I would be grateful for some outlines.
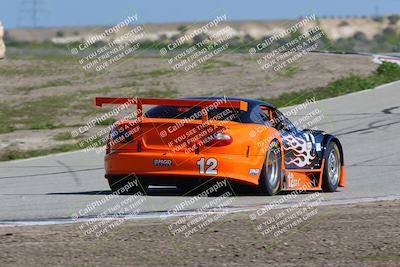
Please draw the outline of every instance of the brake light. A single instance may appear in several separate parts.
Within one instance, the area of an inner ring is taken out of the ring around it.
[[[111,150],[110,145],[110,134],[107,140],[106,147],[106,155],[110,154],[110,148]]]
[[[208,142],[206,142],[206,145],[209,146],[226,146],[232,143],[233,142],[233,138],[229,135],[224,133],[218,133],[209,137],[210,138]]]
[[[133,130],[131,130],[129,126],[125,124],[121,125],[113,125],[110,134],[112,144],[124,143],[129,143],[133,141]]]
[[[182,113],[190,111],[190,108],[188,107],[178,107],[177,111],[178,109],[178,112],[180,112]]]

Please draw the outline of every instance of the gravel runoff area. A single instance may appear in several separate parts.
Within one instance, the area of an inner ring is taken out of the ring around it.
[[[160,219],[145,220],[125,221],[113,229],[98,238],[92,234],[86,235],[81,231],[80,224],[64,225],[13,227],[0,227],[0,258],[1,266],[42,266],[46,265],[57,266],[227,266],[400,266],[400,230],[398,222],[400,215],[400,201],[390,201],[348,205],[328,206],[316,206],[315,212],[308,212],[309,216],[303,217],[304,221],[288,230],[277,235],[271,233],[264,235],[258,230],[258,225],[263,224],[269,218],[276,218],[283,210],[274,210],[267,212],[268,216],[259,216],[254,220],[249,219],[253,213],[239,213],[223,216],[202,230],[186,238],[180,234],[172,235],[168,227],[178,219]]]

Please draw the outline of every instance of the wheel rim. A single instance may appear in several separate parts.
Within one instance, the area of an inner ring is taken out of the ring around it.
[[[340,168],[339,164],[338,154],[336,150],[334,148],[330,153],[328,159],[328,170],[329,180],[332,185],[334,185],[338,182],[339,174],[339,168]]]
[[[271,184],[269,185],[275,186],[278,180],[278,160],[276,155],[273,151],[269,151],[268,153],[267,162],[267,172],[268,182]]]

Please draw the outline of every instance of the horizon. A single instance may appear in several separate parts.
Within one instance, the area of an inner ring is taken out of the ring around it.
[[[13,30],[24,30],[31,29],[29,30],[46,29],[72,28],[80,28],[103,27],[107,27],[115,24],[94,24],[92,25],[70,25],[62,26],[64,25],[56,26],[36,26],[35,28],[29,27],[7,28]],[[263,22],[288,21],[299,21],[302,17],[297,18],[292,18],[270,19],[260,19],[256,20],[249,19],[227,20],[226,23],[234,23],[257,22]],[[205,20],[199,20],[197,21],[187,21],[157,22],[137,23],[133,23],[130,25],[163,25],[184,24],[194,24],[199,23],[199,24],[208,22]],[[335,16],[337,17],[329,16],[317,17],[317,19],[332,20],[344,19],[342,20],[350,19],[359,19],[365,17],[365,19],[372,19],[376,16],[370,15],[371,16],[363,15],[358,16],[354,15],[355,16]],[[379,17],[385,17],[390,16],[395,14],[383,14]]]
[[[301,0],[294,2],[287,0],[277,1],[267,1],[255,0],[248,2],[230,2],[226,0],[206,0],[192,8],[185,8],[188,3],[182,9],[182,3],[178,0],[158,3],[155,1],[137,2],[133,4],[128,0],[116,0],[112,5],[106,0],[80,2],[76,0],[65,2],[58,0],[51,1],[47,0],[21,0],[7,3],[0,9],[0,20],[6,29],[86,27],[117,24],[129,11],[139,14],[139,24],[182,24],[208,21],[218,14],[226,13],[229,21],[235,22],[248,21],[262,21],[295,20],[302,16],[313,14],[320,18],[327,17],[361,17],[386,16],[400,13],[400,2],[395,0],[373,0],[366,2],[362,0],[339,0],[333,3],[314,0]],[[347,8],[343,12],[343,7]]]

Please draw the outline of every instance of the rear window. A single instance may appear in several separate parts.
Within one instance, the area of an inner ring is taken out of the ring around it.
[[[151,108],[148,112],[144,115],[149,118],[159,118],[182,119],[197,120],[201,120],[202,116],[200,107],[188,107],[166,106],[159,106]],[[209,109],[208,114],[210,120],[219,120],[241,122],[247,122],[247,114],[239,109],[223,108],[219,108],[215,109]]]

